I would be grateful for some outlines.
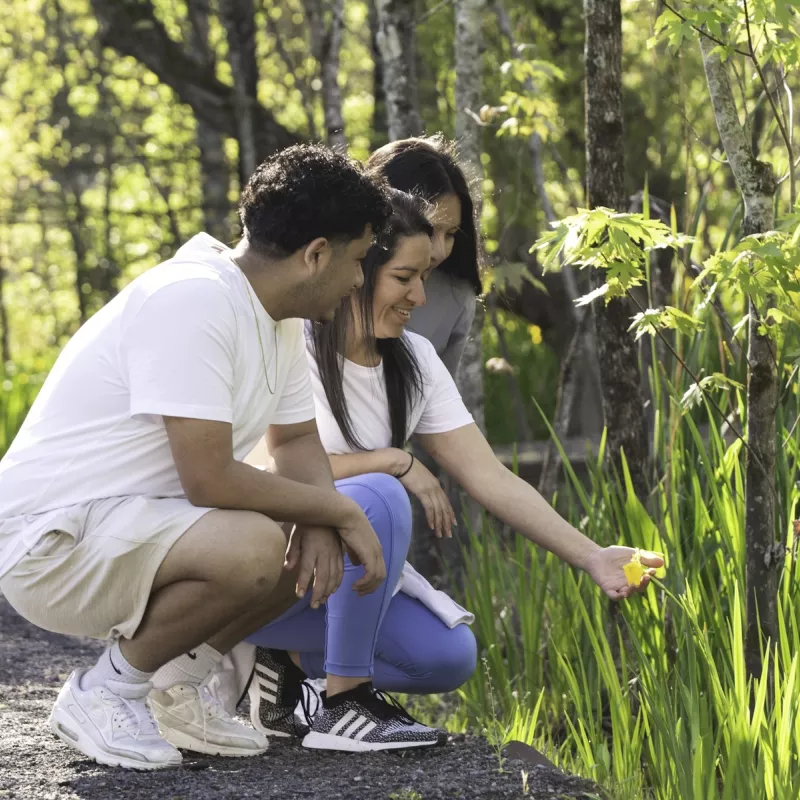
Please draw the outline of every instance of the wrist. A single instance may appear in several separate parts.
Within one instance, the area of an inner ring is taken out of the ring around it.
[[[593,558],[604,549],[596,543],[589,540],[589,544],[584,548],[574,566],[579,569],[585,572],[589,572],[589,567]]]
[[[412,457],[408,452],[399,448],[389,448],[390,458],[390,467],[388,473],[394,477],[398,477],[407,471]]]
[[[337,501],[334,510],[335,520],[333,524],[333,528],[348,528],[352,526],[359,517],[363,516],[363,512],[360,506],[352,499],[342,494],[337,493]]]

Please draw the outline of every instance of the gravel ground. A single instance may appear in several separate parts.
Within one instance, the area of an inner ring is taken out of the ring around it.
[[[534,767],[507,758],[500,771],[497,755],[485,740],[471,737],[454,737],[446,747],[373,754],[337,754],[305,750],[297,744],[274,743],[265,756],[249,759],[195,758],[187,756],[181,768],[153,773],[139,773],[102,767],[78,755],[46,731],[45,720],[62,683],[73,667],[92,664],[102,646],[94,640],[66,638],[35,628],[19,617],[0,595],[0,798],[59,800],[123,798],[134,800],[208,800],[220,798],[324,798],[328,800],[439,800],[461,798],[491,800],[600,797],[597,789],[588,783],[543,767]],[[527,791],[523,790],[522,770],[528,770]]]

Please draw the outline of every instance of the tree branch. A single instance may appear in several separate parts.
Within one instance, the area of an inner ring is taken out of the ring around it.
[[[662,0],[664,6],[671,12],[684,22],[689,23],[693,30],[702,36],[715,43],[727,49],[730,45],[715,37],[706,30],[700,28],[689,22],[689,20],[669,4],[666,0]],[[748,57],[751,56],[749,52],[733,47],[732,50],[737,53]]]
[[[226,135],[236,137],[239,132],[236,119],[233,88],[221,82],[216,76],[212,65],[203,65],[186,53],[180,45],[170,38],[156,16],[150,0],[91,0],[91,5],[101,25],[100,38],[103,45],[111,47],[123,54],[132,56],[149,69],[183,101],[191,107],[196,116]],[[254,109],[256,127],[259,132],[260,157],[297,142],[297,138],[277,122],[269,110],[258,104]]]

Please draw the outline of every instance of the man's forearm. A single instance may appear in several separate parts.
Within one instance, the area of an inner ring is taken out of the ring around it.
[[[275,474],[279,475],[292,480],[326,489],[334,489],[334,479],[328,457],[321,445],[318,435],[309,433],[272,450],[271,454],[275,464]]]
[[[316,479],[327,485],[315,485],[268,472],[238,461],[232,461],[228,467],[218,476],[212,485],[206,486],[189,498],[192,503],[206,507],[257,511],[277,521],[320,526],[339,527],[357,508],[352,501],[335,491],[328,467],[328,477],[323,476],[319,467],[312,471]],[[302,468],[297,464],[297,469],[302,472]]]

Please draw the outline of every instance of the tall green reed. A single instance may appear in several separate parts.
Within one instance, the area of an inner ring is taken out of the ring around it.
[[[565,768],[599,781],[615,798],[700,799],[759,798],[786,800],[800,797],[800,614],[794,537],[790,525],[778,532],[788,547],[779,588],[779,642],[763,643],[770,670],[757,682],[748,677],[744,664],[744,446],[729,428],[746,429],[743,398],[732,391],[687,413],[678,402],[691,381],[680,364],[660,362],[654,350],[649,376],[653,419],[653,490],[643,503],[635,497],[626,465],[615,475],[603,466],[603,447],[588,460],[588,477],[579,478],[562,451],[566,483],[555,502],[570,521],[595,541],[666,551],[669,562],[668,576],[640,596],[620,604],[617,614],[587,576],[574,571],[519,537],[512,541],[486,523],[482,532],[471,532],[463,601],[477,616],[475,631],[484,657],[475,678],[460,692],[474,725],[502,724],[510,737],[532,743]],[[783,392],[778,421],[780,434],[776,483],[784,523],[797,514],[800,447],[800,406],[796,381]],[[724,370],[741,381],[744,364],[723,356],[718,320],[710,317],[703,332],[688,338],[676,332],[671,343],[693,369]]]

